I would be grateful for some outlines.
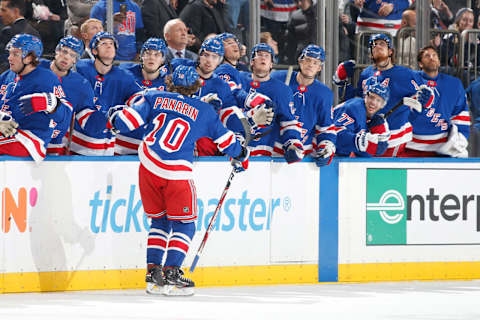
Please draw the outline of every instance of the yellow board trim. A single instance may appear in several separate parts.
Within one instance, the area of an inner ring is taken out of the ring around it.
[[[0,293],[40,292],[53,291],[118,289],[140,289],[145,288],[145,269],[128,269],[126,270],[94,270],[70,272],[44,272],[10,273],[0,274]],[[198,267],[192,275],[186,272],[185,276],[194,280],[197,287],[212,286],[264,285],[307,283],[318,283],[318,265],[277,265],[273,266],[247,266],[225,267]]]
[[[340,264],[338,270],[338,282],[360,282],[383,281],[427,280],[465,280],[480,279],[480,262],[475,261],[473,262],[417,262],[395,263],[377,263],[355,264]]]

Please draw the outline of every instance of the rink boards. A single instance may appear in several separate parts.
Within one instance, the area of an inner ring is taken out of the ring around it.
[[[382,160],[336,159],[333,164],[319,170],[311,160],[289,165],[281,160],[254,158],[247,172],[235,176],[218,220],[194,274],[190,274],[198,286],[240,285],[426,279],[467,279],[480,278],[480,190],[480,164],[478,160]],[[0,240],[0,292],[15,292],[129,288],[144,288],[146,239],[149,223],[143,214],[138,187],[138,159],[134,157],[103,158],[101,157],[50,157],[39,166],[22,159],[0,158],[0,182],[2,189],[2,214]],[[229,163],[223,158],[204,158],[195,162],[194,179],[198,195],[199,215],[196,234],[184,266],[189,266],[231,170]]]

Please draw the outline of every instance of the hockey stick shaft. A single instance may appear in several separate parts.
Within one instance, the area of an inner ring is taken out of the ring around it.
[[[223,203],[232,181],[235,174],[235,170],[234,172],[233,168],[228,179],[225,187],[222,193],[216,208],[211,218],[208,226],[206,230],[203,238],[198,249],[189,271],[192,272],[194,271],[200,257],[202,253],[206,243],[209,235],[212,230]]]
[[[210,233],[213,229],[216,220],[224,201],[234,176],[235,176],[235,169],[232,169],[226,184],[223,190],[220,198],[214,213],[211,218],[202,240],[192,263],[189,270],[190,272],[194,271],[208,239]],[[250,127],[245,117],[241,117],[240,120],[244,128],[245,134],[245,146],[249,146],[248,145],[252,138],[250,131]]]

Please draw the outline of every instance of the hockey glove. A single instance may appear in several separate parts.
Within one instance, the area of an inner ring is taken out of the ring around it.
[[[240,153],[237,157],[231,159],[231,163],[233,167],[235,173],[237,173],[245,171],[248,167],[248,160],[250,153],[247,146],[246,147],[245,139],[242,135],[238,134],[236,134],[236,138],[239,142],[241,145],[242,149]]]
[[[468,158],[468,151],[467,149],[468,145],[468,141],[463,134],[458,131],[458,127],[454,124],[452,124],[449,133],[447,141],[441,145],[441,146],[437,151],[438,153],[446,155],[451,157],[458,158]]]
[[[268,107],[272,108],[275,106],[274,105],[271,99],[267,96],[257,92],[249,93],[245,101],[245,110],[249,110],[258,106],[262,104],[264,104]]]
[[[365,152],[373,156],[378,156],[383,154],[387,150],[388,144],[388,138],[386,141],[378,134],[373,134],[369,132],[361,131],[355,136],[355,143],[357,150],[361,152]]]
[[[119,132],[114,126],[116,117],[120,114],[119,113],[127,107],[126,105],[117,105],[110,108],[107,113],[107,129],[108,129],[113,133],[111,134],[115,134]]]
[[[329,140],[324,140],[319,143],[319,150],[318,150],[315,158],[316,164],[319,167],[325,166],[330,164],[332,160],[336,150],[336,148],[333,142]]]
[[[347,80],[349,78],[353,78],[354,74],[355,66],[356,65],[354,60],[349,60],[343,62],[339,64],[333,76],[333,80],[335,84],[339,86],[343,86]]]
[[[13,136],[17,132],[16,128],[18,128],[18,123],[15,122],[11,116],[6,113],[0,111],[0,132],[3,136],[7,138]]]
[[[372,118],[372,119],[367,122],[367,126],[370,133],[377,134],[384,134],[390,131],[389,130],[388,124],[383,114],[375,114]]]
[[[19,98],[20,102],[20,108],[24,114],[28,115],[36,112],[43,111],[48,113],[52,113],[56,109],[57,103],[57,97],[52,93],[32,93],[34,94],[25,95]]]
[[[221,109],[223,104],[222,100],[219,98],[217,93],[208,93],[208,94],[200,98],[201,101],[208,103],[214,106],[215,110],[217,111]]]
[[[269,107],[264,103],[251,109],[247,111],[246,116],[249,123],[251,127],[252,127],[259,126],[257,127],[264,126],[262,127],[268,126],[272,123],[274,116],[274,112],[272,107]]]
[[[424,85],[421,85],[417,91],[416,95],[416,99],[419,101],[423,108],[428,108],[433,104],[434,100],[434,92],[432,88],[427,85],[423,84]]]
[[[298,140],[289,140],[283,145],[284,153],[284,157],[287,162],[289,164],[300,161],[303,159],[303,147],[302,143]]]

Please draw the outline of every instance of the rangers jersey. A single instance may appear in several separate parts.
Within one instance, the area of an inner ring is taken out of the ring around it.
[[[225,128],[220,121],[218,115],[211,106],[197,99],[170,92],[148,91],[145,95],[131,106],[120,111],[113,121],[113,126],[121,132],[133,130],[145,124],[147,125],[146,134],[139,149],[139,157],[142,164],[147,170],[160,177],[172,180],[184,180],[193,179],[193,156],[195,142],[202,137],[209,137],[215,142],[220,150],[232,157],[238,156],[242,150],[240,143],[236,140],[234,133]]]
[[[402,13],[411,5],[413,4],[414,0],[384,0],[380,1],[376,0],[366,0],[364,5],[357,19],[357,26],[356,33],[365,31],[372,32],[389,33],[394,37],[401,26]],[[377,13],[381,6],[387,3],[393,3],[393,10],[388,16],[381,16]]]
[[[361,73],[357,87],[357,96],[363,96],[364,83],[368,77],[381,74],[389,86],[390,92],[390,96],[385,107],[378,112],[385,114],[390,110],[405,97],[409,97],[414,95],[420,85],[426,82],[420,75],[405,67],[396,65],[391,68],[380,72],[373,66],[369,66]],[[411,141],[412,137],[412,127],[409,121],[410,110],[407,106],[398,108],[388,117],[387,121],[391,132],[391,136],[388,142],[388,150],[382,155],[386,157],[399,156],[404,150],[407,142]]]
[[[423,110],[422,113],[411,112],[409,120],[413,128],[413,136],[412,141],[408,142],[407,148],[422,151],[436,151],[441,145],[447,141],[449,131],[453,123],[457,126],[460,133],[468,140],[470,132],[470,118],[465,91],[461,82],[458,78],[446,74],[440,73],[434,78],[429,77],[424,71],[417,71],[418,74],[427,81],[427,85],[433,88],[435,93],[435,99],[432,106]]]
[[[82,59],[77,64],[77,72],[84,76],[90,84],[93,89],[94,95],[94,107],[86,107],[76,113],[76,119],[72,136],[71,151],[79,154],[88,155],[109,156],[114,155],[114,146],[115,138],[110,131],[106,129],[107,120],[106,115],[111,107],[126,104],[133,95],[140,90],[130,73],[115,66],[105,75],[101,75],[96,71],[93,60]]]
[[[305,154],[311,153],[317,151],[317,143],[324,140],[329,140],[334,144],[336,140],[336,132],[334,124],[332,111],[333,101],[333,93],[329,88],[317,80],[307,87],[300,85],[297,81],[298,72],[293,72],[290,79],[289,86],[293,93],[294,109],[294,115],[300,126],[302,127],[301,136]],[[272,73],[272,77],[282,82],[285,82],[288,70],[277,71]],[[276,149],[281,149],[281,146],[276,146]]]
[[[57,76],[52,72],[41,67],[37,67],[28,74],[21,76],[9,70],[5,71],[0,77],[1,86],[0,88],[2,109],[1,110],[11,115],[19,125],[14,138],[2,139],[2,143],[7,143],[13,139],[19,142],[24,146],[35,161],[38,162],[44,159],[46,155],[46,148],[50,141],[63,133],[68,129],[72,115],[72,107],[69,102],[65,100],[65,94]],[[51,113],[39,112],[28,115],[23,114],[19,107],[19,98],[25,95],[44,92],[54,93],[60,102],[55,112]]]

